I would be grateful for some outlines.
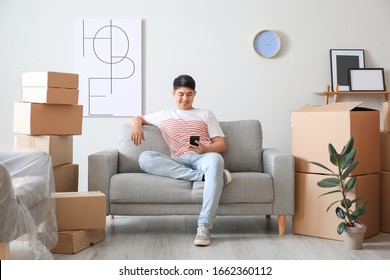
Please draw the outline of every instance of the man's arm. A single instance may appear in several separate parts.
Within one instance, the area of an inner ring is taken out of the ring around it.
[[[190,145],[190,149],[200,154],[206,153],[209,152],[213,152],[222,153],[226,151],[226,145],[224,137],[222,137],[218,136],[218,137],[211,138],[212,144],[208,145],[205,145],[200,142],[198,142],[199,146]]]
[[[140,145],[145,139],[143,130],[142,125],[147,124],[147,122],[143,116],[137,116],[130,119],[130,125],[133,127],[132,132],[131,139],[136,146]]]

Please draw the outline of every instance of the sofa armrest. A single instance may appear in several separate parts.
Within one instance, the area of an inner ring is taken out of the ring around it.
[[[295,170],[294,161],[294,157],[290,154],[279,151],[271,148],[267,148],[263,150],[262,158],[263,156],[263,167],[264,173],[270,174],[273,178],[275,197],[274,206],[274,214],[282,215],[285,214],[294,214],[295,194],[295,183],[294,174]]]
[[[110,180],[113,175],[118,173],[118,149],[113,149],[111,150],[106,150],[95,153],[88,156],[88,191],[99,191],[105,194],[106,198],[106,214],[108,215],[110,211],[109,206],[109,196]]]

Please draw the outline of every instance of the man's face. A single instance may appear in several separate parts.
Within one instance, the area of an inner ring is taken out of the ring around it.
[[[193,109],[192,105],[194,100],[195,94],[196,96],[196,91],[195,91],[190,88],[184,87],[182,87],[177,89],[172,92],[174,97],[175,98],[178,109],[183,110],[188,110]]]

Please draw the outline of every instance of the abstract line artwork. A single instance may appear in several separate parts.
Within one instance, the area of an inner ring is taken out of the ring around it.
[[[142,110],[142,23],[140,19],[77,19],[76,24],[76,66],[79,77],[79,99],[84,108],[83,116],[109,116],[118,117],[140,115]]]

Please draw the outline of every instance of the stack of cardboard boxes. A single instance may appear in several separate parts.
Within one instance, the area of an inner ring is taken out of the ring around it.
[[[320,197],[318,196],[327,191],[317,186],[317,182],[329,176],[320,168],[308,162],[312,161],[319,162],[335,171],[336,167],[329,162],[328,144],[332,143],[339,152],[353,135],[357,152],[355,159],[361,161],[352,175],[357,176],[357,186],[351,198],[355,198],[362,195],[368,200],[367,213],[362,216],[362,220],[367,226],[366,238],[378,234],[380,225],[380,142],[380,111],[359,107],[361,102],[340,102],[322,106],[312,106],[308,105],[292,112],[292,153],[295,158],[295,213],[293,219],[293,233],[339,240],[343,238],[337,234],[336,228],[341,221],[336,215],[334,206],[329,212],[325,211],[332,202],[339,199],[339,193]]]
[[[381,175],[380,198],[380,228],[381,232],[390,233],[390,102],[383,102],[383,108],[384,122],[383,131],[381,131]]]
[[[16,102],[14,108],[14,122],[15,146],[36,149],[49,153],[52,160],[56,192],[51,195],[56,201],[56,214],[58,234],[58,242],[52,253],[76,253],[89,246],[103,240],[105,236],[106,214],[106,204],[105,195],[99,192],[78,192],[78,165],[73,163],[73,135],[81,135],[82,129],[82,106],[78,104],[78,86],[79,80],[78,74],[53,72],[27,72],[22,74],[22,102]]]
[[[77,74],[52,72],[26,72],[22,74],[22,102],[16,102],[14,106],[14,122],[15,146],[31,148],[43,151],[50,154],[52,161],[56,188],[56,192],[78,191],[78,165],[73,163],[73,135],[80,135],[82,131],[82,106],[78,104],[78,86],[79,82]]]
[[[56,193],[53,195],[56,200],[56,210],[58,234],[58,242],[56,247],[52,249],[52,253],[76,253],[84,249],[105,239],[106,213],[106,202],[105,195],[100,192],[63,192],[61,193]]]

